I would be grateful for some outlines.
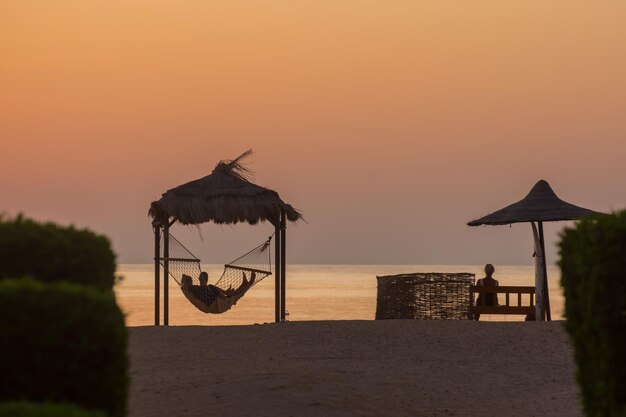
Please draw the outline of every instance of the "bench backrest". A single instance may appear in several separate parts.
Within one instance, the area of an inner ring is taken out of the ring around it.
[[[480,286],[472,285],[470,288],[470,313],[485,314],[514,314],[533,315],[535,310],[535,287],[519,286],[500,286],[496,287],[488,286]],[[499,305],[495,306],[475,306],[475,294],[505,294],[504,299],[498,296]],[[517,299],[517,305],[511,305],[511,299]],[[523,303],[528,300],[528,303]]]

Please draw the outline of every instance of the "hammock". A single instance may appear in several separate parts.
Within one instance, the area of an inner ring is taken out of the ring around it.
[[[169,243],[168,273],[177,282],[186,298],[199,310],[206,313],[218,314],[226,312],[242,298],[248,290],[266,277],[272,274],[270,249],[271,236],[263,243],[236,259],[225,265],[223,273],[217,282],[212,285],[201,281],[201,274],[208,276],[202,272],[199,259],[192,254],[180,241],[170,234]],[[163,265],[163,258],[160,263]]]

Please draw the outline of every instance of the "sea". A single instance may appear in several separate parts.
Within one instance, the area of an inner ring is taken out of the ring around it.
[[[471,273],[482,279],[484,265],[306,265],[288,264],[286,278],[286,308],[289,321],[346,320],[374,320],[375,316],[377,292],[377,276],[422,272]],[[270,276],[257,284],[230,310],[222,314],[206,314],[199,311],[184,297],[175,281],[169,278],[169,325],[205,325],[212,326],[261,324],[274,322],[274,278]],[[120,264],[117,273],[120,278],[115,287],[117,300],[125,314],[127,326],[140,326],[153,325],[155,321],[154,264]],[[534,266],[497,265],[494,277],[501,285],[534,286]],[[548,278],[552,320],[563,319],[564,300],[560,286],[560,269],[555,266],[548,266]],[[223,265],[202,265],[202,270],[209,273],[209,283],[215,283],[222,274]],[[525,316],[511,315],[483,315],[480,320],[493,321],[523,321]]]

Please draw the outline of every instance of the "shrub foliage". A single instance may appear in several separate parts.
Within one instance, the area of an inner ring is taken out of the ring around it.
[[[114,417],[125,416],[128,386],[127,332],[123,315],[116,303],[112,292],[105,292],[70,283],[46,284],[30,279],[0,281],[0,331],[3,341],[0,345],[0,367],[2,374],[0,381],[0,401],[21,400],[39,402],[47,401],[72,403],[88,409],[99,409]]]
[[[0,403],[0,417],[106,417],[104,413],[98,410],[87,410],[71,404],[41,403],[43,404],[23,402],[8,402],[6,403]]]
[[[560,245],[562,280],[565,296],[566,327],[573,341],[577,366],[577,377],[582,393],[583,405],[587,416],[626,416],[626,211],[619,213],[582,220],[575,228],[567,229],[562,233]]]
[[[88,230],[82,230],[71,227],[62,227],[52,223],[40,223],[23,218],[21,215],[11,220],[0,219],[0,279],[29,276],[45,282],[70,281],[80,284],[93,286],[102,290],[111,290],[114,284],[116,264],[110,242],[107,237],[96,234]]]

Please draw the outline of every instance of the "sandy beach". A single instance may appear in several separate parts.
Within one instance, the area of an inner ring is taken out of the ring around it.
[[[257,416],[565,416],[572,417],[581,416],[572,349],[560,322],[505,323],[491,322],[394,320],[390,321],[346,321],[294,322],[245,326],[134,327],[130,329],[131,378],[130,416]]]

